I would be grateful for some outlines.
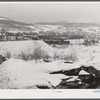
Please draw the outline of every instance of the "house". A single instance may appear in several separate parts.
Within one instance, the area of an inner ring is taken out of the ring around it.
[[[16,35],[12,33],[8,32],[4,32],[6,33],[0,34],[0,41],[11,41],[16,40]]]
[[[12,41],[16,40],[16,34],[11,33],[7,32],[6,33],[4,37],[3,35],[3,39],[7,41]]]
[[[1,33],[0,36],[0,41],[3,41],[3,37]]]
[[[36,34],[36,36],[32,36],[32,40],[39,40],[39,38]]]
[[[84,43],[84,39],[68,39],[64,41],[67,41],[65,42],[69,41],[70,44],[75,45],[79,45]]]
[[[70,44],[70,41],[68,40],[63,40],[65,41],[61,41],[63,45],[64,44]]]
[[[0,35],[0,41],[11,41],[16,40],[16,34],[9,32],[5,32],[1,34]]]
[[[43,41],[49,44],[56,44],[61,45],[70,44],[70,41],[66,40],[68,41],[60,40],[45,40]]]
[[[33,38],[34,37],[30,34],[26,35],[24,35],[24,39],[27,38],[27,39],[32,40]]]
[[[29,39],[33,40],[32,39],[33,34],[29,33],[31,34],[24,32],[22,38],[23,36],[23,40],[31,40]]]
[[[16,40],[23,40],[24,38],[22,33],[18,32],[16,35]]]
[[[39,39],[46,40],[50,40],[50,36],[48,35],[39,35]]]
[[[87,38],[89,39],[84,39],[84,43],[83,44],[87,45],[94,44],[99,42],[99,39],[95,38],[93,39]]]
[[[96,34],[96,38],[100,40],[100,32],[99,32],[97,33]]]

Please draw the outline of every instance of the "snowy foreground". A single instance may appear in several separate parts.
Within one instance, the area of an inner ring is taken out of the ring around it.
[[[99,79],[99,73],[100,67],[97,66],[100,65],[100,62],[95,62],[95,60],[92,61],[91,65],[92,65],[95,67],[89,67],[90,65],[89,65],[90,63],[88,61],[87,66],[83,67],[80,67],[84,65],[80,62],[78,62],[73,64],[67,63],[63,63],[65,62],[61,60],[47,63],[46,62],[38,63],[37,63],[33,61],[27,61],[15,59],[12,58],[8,60],[1,64],[0,69],[0,88],[11,89],[9,88],[16,89],[23,89],[21,88],[27,89],[46,88],[80,88],[85,88],[89,86],[88,82],[84,82],[84,75],[86,75],[87,77],[85,79],[87,78],[92,80],[93,79]],[[90,76],[89,78],[88,76],[89,74]],[[94,84],[96,83],[92,83],[92,85]],[[96,70],[97,69],[99,70]]]
[[[0,89],[49,89],[54,88],[52,89],[57,89],[82,88],[100,88],[99,86],[100,84],[100,58],[100,44],[92,45],[93,46],[76,45],[72,45],[68,46],[65,48],[54,48],[44,42],[40,40],[36,41],[38,40],[31,41],[33,40],[28,40],[30,41],[10,41],[0,42],[0,55],[7,58],[8,60],[1,61],[0,69]],[[33,56],[38,57],[36,56],[41,57],[37,59]],[[48,57],[49,61],[45,60],[46,57],[47,59]],[[29,57],[28,58],[28,59],[25,58]],[[41,60],[38,59],[42,58],[41,59]],[[22,59],[23,57],[23,61]]]

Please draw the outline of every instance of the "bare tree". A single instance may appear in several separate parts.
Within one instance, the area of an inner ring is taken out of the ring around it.
[[[43,52],[40,47],[36,47],[38,48],[35,48],[34,52],[33,57],[36,61],[37,63],[37,60],[42,59],[43,55]]]

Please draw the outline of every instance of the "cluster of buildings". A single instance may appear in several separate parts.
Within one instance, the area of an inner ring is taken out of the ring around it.
[[[6,32],[1,34],[0,35],[0,41],[11,41],[22,40],[26,40],[35,39],[33,40],[37,39],[36,40],[38,39],[37,36],[32,35],[34,34],[21,33],[19,32],[15,34],[14,33]]]
[[[5,33],[0,34],[0,41],[12,41],[27,40],[42,40],[48,44],[52,45],[50,44],[56,44],[60,45],[65,44],[63,45],[68,44],[83,44],[83,41],[85,40],[81,39],[68,39],[68,37],[64,36],[50,36],[36,35],[31,34],[27,33],[16,32],[18,33],[14,34],[16,33],[7,32],[3,32]]]
[[[86,37],[79,36],[75,37],[72,38],[67,36],[68,35],[63,36],[65,35],[60,36],[62,35],[44,35],[29,33],[25,32],[27,33],[23,32],[24,33],[19,32],[15,33],[11,32],[4,32],[2,33],[1,31],[0,36],[0,41],[10,41],[25,40],[42,40],[47,43],[50,44],[56,44],[60,45],[65,44],[63,45],[68,44],[77,44],[75,45],[82,44],[89,44],[93,43],[91,44],[98,43],[100,38],[97,37],[100,37],[100,34],[99,33],[94,36],[95,35],[91,35]]]
[[[99,43],[100,37],[100,33],[95,33],[97,34],[91,34],[84,37],[84,44],[88,45],[92,44]]]
[[[84,40],[83,37],[71,38],[67,36],[61,35],[63,36],[58,36],[60,35],[56,36],[39,36],[39,39],[41,39],[47,43],[50,44],[55,44],[53,45],[57,44],[60,45],[73,44],[83,44]]]

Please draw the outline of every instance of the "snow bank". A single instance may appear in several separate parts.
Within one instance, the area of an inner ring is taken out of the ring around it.
[[[80,68],[83,63],[82,62],[78,62],[71,64],[64,63],[64,61],[62,60],[55,61],[47,63],[35,63],[34,60],[32,64],[32,61],[26,61],[18,59],[14,59],[12,58],[8,60],[1,64],[0,69],[0,88],[25,88],[23,89],[28,88],[38,88],[35,86],[48,86],[50,88],[55,87],[61,83],[62,79],[69,79],[68,81],[70,81],[72,80],[78,78],[73,76],[69,76],[62,74],[51,74],[49,73],[62,70],[64,71],[73,69]],[[99,62],[94,62],[96,63],[94,67],[97,69],[100,64]],[[80,71],[79,75],[80,74],[88,74],[84,71]],[[84,63],[86,64],[85,65],[87,64],[87,68],[88,67],[88,63]],[[72,79],[70,80],[69,78],[70,78],[72,77]],[[91,65],[92,65],[91,61],[90,64]],[[99,68],[100,70],[100,67]]]
[[[0,54],[3,54],[1,55],[6,56],[7,53],[10,53],[12,57],[17,58],[17,56],[21,55],[21,53],[24,53],[26,55],[32,55],[34,51],[36,48],[40,48],[42,51],[50,56],[53,56],[53,48],[44,42],[40,40],[29,40],[25,41],[8,41],[0,42]]]
[[[7,81],[10,85],[10,87],[7,87],[8,85],[7,83],[6,86],[4,87],[9,88],[21,88],[30,86],[39,85],[45,85],[51,87],[49,86],[53,87],[49,84],[51,83],[53,86],[57,86],[61,81],[61,79],[65,79],[70,77],[68,76],[66,76],[62,74],[59,74],[55,75],[49,74],[50,71],[57,70],[63,69],[63,66],[62,66],[58,69],[58,65],[56,68],[55,63],[57,64],[57,62],[54,62],[54,65],[53,63],[51,64],[52,63],[48,64],[47,63],[45,64],[33,64],[22,60],[14,59],[10,59],[6,61],[0,66],[0,71],[2,71],[2,75],[0,77],[5,77],[6,74],[4,73],[7,73],[7,75],[8,79],[5,81]],[[8,80],[9,79],[10,81],[8,82]]]
[[[4,55],[5,55],[6,52],[10,52],[13,56],[22,53],[20,52],[24,52],[26,54],[32,54],[35,48],[40,47],[43,51],[53,57],[55,52],[62,56],[63,55],[71,55],[72,53],[76,55],[78,59],[76,62],[72,63],[64,63],[64,60],[59,60],[47,63],[42,61],[40,63],[36,63],[34,60],[28,61],[27,62],[22,60],[12,58],[4,62],[0,67],[0,88],[26,88],[30,86],[36,88],[35,86],[38,85],[48,86],[48,87],[52,88],[52,86],[56,86],[60,83],[62,79],[66,79],[70,77],[71,76],[66,76],[63,74],[48,74],[55,71],[65,70],[69,70],[81,67],[81,65],[85,65],[86,67],[91,66],[92,66],[98,70],[100,70],[100,47],[98,46],[74,46],[64,49],[55,49],[55,51],[54,50],[52,47],[42,41],[37,41],[18,41],[0,42],[0,53]],[[81,71],[80,74],[88,74],[83,71]]]

